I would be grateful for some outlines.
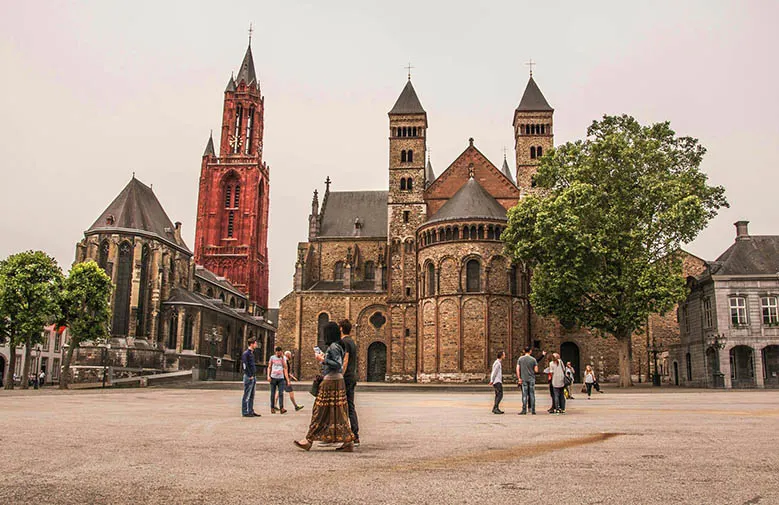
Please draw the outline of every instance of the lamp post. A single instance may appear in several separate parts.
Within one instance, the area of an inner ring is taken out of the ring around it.
[[[218,332],[216,324],[212,329],[210,333],[205,336],[206,341],[210,344],[211,353],[209,366],[207,370],[207,375],[206,380],[215,380],[216,376],[216,369],[214,363],[215,346],[222,342],[222,335]]]
[[[39,389],[39,385],[38,378],[40,370],[40,358],[42,354],[42,348],[41,344],[37,344],[30,350],[31,357],[34,357],[36,361],[34,362],[35,366],[31,367],[33,371],[34,375],[33,383],[34,389]]]
[[[713,383],[715,388],[724,388],[724,375],[721,371],[720,366],[720,351],[724,349],[727,339],[725,334],[714,334],[708,336],[707,341],[708,345],[716,350],[715,357],[715,365],[713,373]]]
[[[107,356],[108,352],[111,348],[110,343],[104,343],[99,345],[102,349],[102,363],[103,367],[102,384],[102,388],[105,388],[106,383],[107,369]]]

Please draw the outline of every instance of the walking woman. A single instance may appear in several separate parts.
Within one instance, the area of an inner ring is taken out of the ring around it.
[[[598,392],[602,393],[599,385],[594,371],[591,365],[587,365],[585,371],[585,383],[587,395],[588,399],[590,399],[592,390],[594,387]]]
[[[313,408],[310,426],[305,439],[293,441],[296,446],[307,451],[311,448],[313,441],[319,441],[327,443],[343,443],[336,451],[354,452],[353,436],[349,421],[345,386],[342,370],[344,352],[339,343],[341,333],[338,325],[331,321],[324,328],[325,343],[328,347],[325,353],[317,353],[316,358],[322,365],[322,372],[323,376]]]
[[[552,377],[551,381],[554,394],[554,410],[553,414],[565,414],[565,398],[564,394],[565,384],[565,366],[561,360],[559,354],[555,353],[554,352],[553,359],[550,363],[549,369]]]

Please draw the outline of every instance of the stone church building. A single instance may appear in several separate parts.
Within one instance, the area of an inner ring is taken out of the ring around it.
[[[318,343],[324,323],[349,318],[355,325],[354,334],[360,353],[359,371],[361,379],[376,381],[484,381],[497,351],[505,350],[512,359],[539,335],[548,335],[545,323],[533,315],[528,303],[528,273],[504,254],[500,236],[507,223],[506,210],[518,203],[523,191],[532,191],[532,178],[541,155],[553,146],[554,111],[531,76],[513,117],[517,174],[512,174],[505,156],[501,168],[492,163],[470,138],[462,153],[437,178],[427,157],[428,117],[409,79],[389,114],[388,189],[380,191],[331,191],[329,177],[320,206],[319,194],[314,191],[307,241],[299,244],[292,290],[280,303],[279,338],[283,346],[300,350],[299,371],[304,378],[312,377],[317,371],[311,350]]]

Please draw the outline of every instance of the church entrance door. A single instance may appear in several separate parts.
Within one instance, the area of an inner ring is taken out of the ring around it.
[[[574,342],[564,342],[560,348],[560,355],[563,363],[571,362],[572,365],[575,371],[575,382],[581,382],[580,357],[579,347]]]
[[[377,341],[371,344],[368,349],[368,359],[367,382],[384,382],[386,374],[387,348],[385,344]]]

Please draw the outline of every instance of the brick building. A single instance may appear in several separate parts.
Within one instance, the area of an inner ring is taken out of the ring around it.
[[[737,231],[734,243],[714,261],[706,262],[704,271],[688,277],[689,294],[679,311],[681,334],[680,342],[670,349],[671,375],[674,384],[699,387],[750,388],[779,387],[779,236],[751,236],[748,232],[748,220],[735,223]]]

